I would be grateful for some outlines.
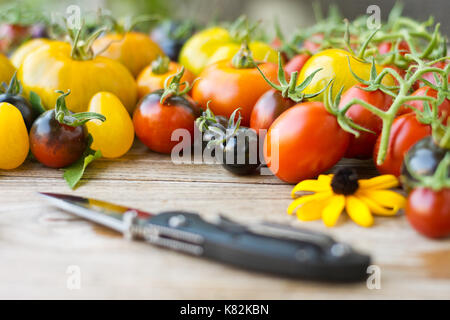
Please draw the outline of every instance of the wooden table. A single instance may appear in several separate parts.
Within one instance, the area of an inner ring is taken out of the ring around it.
[[[153,153],[137,142],[127,155],[117,160],[100,159],[88,169],[85,182],[74,192],[65,185],[61,171],[44,168],[40,164],[29,161],[16,171],[0,171],[0,298],[46,298],[77,299],[81,298],[144,299],[282,299],[363,298],[373,299],[386,298],[450,298],[450,240],[434,241],[424,238],[411,229],[403,215],[392,218],[377,217],[374,228],[364,229],[345,219],[335,228],[327,229],[320,221],[303,223],[284,213],[289,203],[291,186],[283,183],[273,176],[235,177],[217,165],[174,165],[168,156]],[[366,283],[332,285],[286,279],[246,271],[176,253],[138,242],[128,242],[119,235],[51,207],[37,195],[38,191],[70,193],[97,198],[156,212],[171,209],[183,209],[196,211],[206,216],[223,212],[238,221],[251,222],[264,219],[327,232],[361,250],[372,254],[375,263],[381,269],[381,289],[368,289]],[[355,165],[364,176],[376,173],[370,162],[346,160],[346,164]],[[77,290],[71,290],[66,286],[72,272],[71,265],[80,271],[81,287]]]

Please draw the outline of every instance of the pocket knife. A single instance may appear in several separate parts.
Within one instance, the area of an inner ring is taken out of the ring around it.
[[[265,222],[246,225],[241,224],[219,215],[212,221],[201,218],[198,214],[181,211],[172,211],[154,214],[98,200],[69,195],[50,193],[39,193],[54,206],[114,230],[123,234],[125,238],[132,240],[142,240],[151,244],[196,256],[247,269],[289,277],[322,281],[345,282],[362,281],[367,278],[367,269],[370,264],[370,256],[359,253],[346,244],[338,242],[326,234],[295,228],[289,226]]]

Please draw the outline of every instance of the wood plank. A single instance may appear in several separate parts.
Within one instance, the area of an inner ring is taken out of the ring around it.
[[[49,206],[38,197],[38,191],[73,193],[61,179],[61,172],[44,168],[35,163],[28,163],[19,170],[0,173],[0,298],[90,298],[221,299],[258,299],[367,298],[371,299],[392,298],[427,298],[450,299],[450,240],[435,241],[424,238],[411,229],[402,213],[393,218],[377,218],[374,228],[364,229],[343,218],[338,227],[329,229],[320,222],[303,223],[284,213],[291,200],[289,195],[292,186],[280,182],[274,177],[255,176],[243,178],[233,176],[215,165],[173,165],[168,157],[149,152],[138,143],[125,158],[117,161],[100,161],[89,169],[89,180],[81,185],[73,194],[93,197],[156,212],[174,209],[192,210],[206,216],[222,213],[238,221],[249,223],[266,220],[327,232],[342,241],[348,242],[360,250],[372,254],[375,264],[381,268],[381,290],[369,290],[365,283],[345,285],[334,285],[286,279],[245,271],[154,247],[143,243],[125,241],[121,236]],[[81,290],[69,290],[66,285],[67,277],[66,270],[71,264],[81,267]],[[373,169],[367,162],[351,162],[369,176]]]

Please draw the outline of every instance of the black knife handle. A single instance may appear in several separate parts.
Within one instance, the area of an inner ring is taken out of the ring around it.
[[[262,230],[266,229],[270,232],[252,231],[251,227],[242,225],[225,218],[221,218],[215,223],[211,223],[201,218],[198,214],[177,211],[161,213],[135,226],[135,233],[139,233],[142,238],[151,243],[187,253],[204,257],[243,268],[290,277],[302,278],[314,280],[347,282],[367,279],[367,268],[370,264],[370,257],[356,252],[344,245],[336,242],[331,238],[320,233],[286,227],[282,228],[281,236],[273,235],[276,228],[258,228]]]

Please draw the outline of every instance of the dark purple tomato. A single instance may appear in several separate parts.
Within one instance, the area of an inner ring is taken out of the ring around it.
[[[5,102],[10,104],[14,106],[20,111],[25,122],[26,126],[28,130],[29,131],[33,123],[37,116],[35,112],[34,112],[30,103],[30,102],[23,97],[19,95],[15,95],[6,93],[2,94],[0,94],[0,102]]]

